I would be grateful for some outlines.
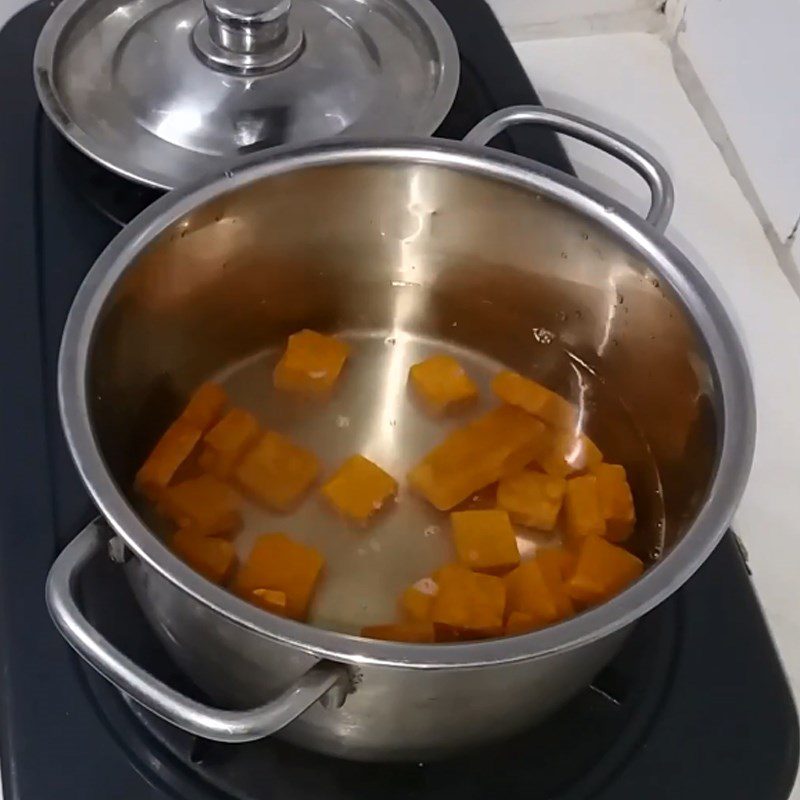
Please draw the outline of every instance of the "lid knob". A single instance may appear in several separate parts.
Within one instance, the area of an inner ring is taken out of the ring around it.
[[[303,31],[292,24],[290,16],[292,0],[204,0],[207,16],[196,25],[193,36],[195,46],[201,57],[213,67],[245,74],[260,72],[273,72],[286,66],[298,56],[303,46]]]
[[[251,54],[280,43],[285,37],[288,29],[288,16],[291,6],[291,0],[225,0],[205,0],[204,4],[208,15],[210,39],[218,46],[236,53]]]

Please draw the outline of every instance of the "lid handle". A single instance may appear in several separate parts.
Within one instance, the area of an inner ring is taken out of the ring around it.
[[[303,46],[303,32],[292,23],[290,16],[292,0],[203,0],[207,16],[196,25],[193,36],[195,46],[200,56],[212,67],[245,74],[276,71],[286,66],[298,56]]]
[[[216,45],[234,53],[247,54],[254,54],[279,44],[286,36],[288,29],[288,16],[291,6],[291,0],[204,0],[209,26],[209,36]]]

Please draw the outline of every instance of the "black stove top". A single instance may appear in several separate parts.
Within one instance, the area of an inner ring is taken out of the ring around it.
[[[67,146],[39,111],[30,75],[33,47],[50,7],[44,0],[18,14],[0,33],[3,115],[0,121],[0,237],[3,246],[0,345],[5,378],[0,406],[0,759],[5,800],[100,799],[306,800],[504,797],[510,800],[653,800],[706,798],[778,800],[788,797],[798,762],[798,723],[791,696],[734,537],[730,533],[688,585],[642,621],[619,657],[587,689],[547,723],[512,741],[457,760],[427,765],[360,765],[314,755],[273,740],[247,745],[220,745],[195,739],[166,725],[130,703],[74,655],[50,623],[44,603],[44,580],[54,556],[94,513],[61,437],[54,390],[58,342],[71,299],[91,263],[120,227],[158,195],[107,173]],[[481,0],[436,0],[456,34],[462,56],[462,79],[456,103],[438,135],[458,138],[493,109],[537,99],[499,25]],[[164,679],[192,693],[148,631],[137,606],[109,562],[97,560],[80,588],[85,610],[106,635]],[[556,138],[540,130],[518,128],[495,144],[569,171],[570,166]]]

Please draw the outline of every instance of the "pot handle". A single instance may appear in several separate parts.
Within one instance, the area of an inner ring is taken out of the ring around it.
[[[669,221],[674,205],[674,193],[672,181],[664,167],[649,153],[631,141],[605,128],[568,113],[537,106],[517,106],[499,110],[488,116],[475,126],[464,138],[465,142],[484,146],[496,136],[510,127],[520,124],[534,124],[544,126],[589,144],[615,157],[629,166],[641,176],[648,185],[651,195],[651,204],[645,219],[659,232],[663,232]]]
[[[317,701],[324,698],[334,705],[341,705],[350,685],[345,666],[331,662],[320,661],[277,697],[263,705],[241,711],[216,708],[191,699],[163,683],[136,664],[108,642],[83,614],[75,599],[78,579],[82,569],[93,556],[105,548],[104,523],[95,519],[75,537],[58,556],[49,573],[46,585],[46,600],[51,617],[66,640],[89,664],[120,689],[154,714],[192,734],[218,742],[239,743],[261,739],[286,726]]]

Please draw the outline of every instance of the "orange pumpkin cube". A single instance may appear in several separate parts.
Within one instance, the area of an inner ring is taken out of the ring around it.
[[[574,429],[577,419],[577,413],[575,407],[561,396],[532,380],[511,371],[503,371],[496,376],[492,383],[492,389],[496,396],[507,403],[518,407],[556,428],[569,430]]]
[[[507,511],[512,521],[518,524],[542,530],[554,530],[565,494],[566,484],[562,478],[555,477],[531,470],[526,470],[501,479],[497,489],[497,505]]]
[[[534,559],[523,563],[504,577],[507,596],[507,613],[520,612],[531,617],[536,627],[550,624],[558,620],[561,616],[561,611],[558,603],[552,592],[539,563]]]
[[[219,422],[210,429],[203,439],[203,448],[199,458],[200,467],[221,479],[228,479],[234,467],[249,445],[253,443],[259,432],[258,423],[252,414],[242,409],[234,408],[229,411]]]
[[[441,412],[451,405],[468,401],[478,397],[478,388],[457,360],[447,355],[436,355],[412,366],[409,371],[409,379],[415,390],[432,410]]]
[[[644,569],[643,562],[623,548],[609,542],[599,536],[591,535],[584,538],[580,543],[574,572],[566,582],[567,591],[574,600],[584,603],[595,604],[609,599],[621,591],[640,576]]]
[[[205,382],[192,395],[186,407],[179,418],[183,422],[192,426],[204,432],[217,422],[221,417],[228,400],[226,392],[221,385],[213,382]]]
[[[504,629],[504,634],[510,636],[517,635],[529,632],[539,627],[534,618],[530,615],[522,612],[514,611],[509,616]]]
[[[559,620],[574,615],[575,611],[574,605],[565,585],[565,563],[571,563],[573,569],[576,562],[576,556],[560,548],[542,548],[537,554],[535,559],[537,563],[557,609]]]
[[[200,536],[187,529],[180,529],[172,536],[170,542],[173,551],[190,566],[209,580],[215,583],[221,583],[227,580],[233,570],[236,560],[235,550],[230,541],[217,538]]]
[[[519,564],[520,556],[514,531],[506,511],[499,509],[490,510],[473,510],[453,512],[450,515],[456,551],[459,559],[464,565],[476,571],[494,573],[503,572]]]
[[[398,485],[391,476],[373,462],[361,455],[356,455],[347,459],[322,487],[321,492],[336,510],[342,514],[362,522],[381,509],[385,502],[396,494]]]
[[[248,558],[238,571],[233,582],[234,591],[249,600],[257,590],[266,589],[285,593],[285,615],[303,621],[307,616],[309,607],[324,564],[323,556],[315,549],[292,540],[282,533],[264,534],[258,538]]]
[[[201,430],[179,419],[169,427],[137,473],[135,480],[135,487],[146,496],[153,500],[170,484],[178,470],[188,459],[202,436]]]
[[[562,580],[566,580],[572,573],[575,567],[577,561],[577,557],[574,552],[563,547],[542,547],[536,551],[536,558],[542,567],[555,570],[560,574]]]
[[[279,389],[307,394],[324,394],[332,388],[338,377],[349,354],[349,345],[335,338],[306,329],[289,336],[287,347],[282,357],[274,369],[273,380],[275,387]]]
[[[557,477],[566,477],[575,473],[593,469],[602,461],[603,456],[600,450],[588,436],[582,434],[578,436],[568,432],[550,432],[548,443],[537,458],[538,463],[547,474]]]
[[[506,600],[506,592],[503,580],[497,577],[473,572],[460,565],[448,565],[437,571],[438,591],[433,600],[431,611],[431,619],[437,631],[437,639],[450,640],[454,638],[482,638],[500,635],[502,631]]]
[[[431,617],[432,603],[434,597],[438,591],[438,585],[433,578],[425,577],[406,589],[401,596],[399,605],[404,616],[413,621],[429,621]]]
[[[627,480],[625,469],[620,465],[601,463],[591,471],[596,476],[601,510],[606,523],[605,538],[612,542],[621,542],[627,540],[633,531],[636,518],[632,492]]]
[[[227,485],[211,475],[202,475],[174,485],[164,490],[159,497],[158,510],[181,528],[191,528],[195,534],[209,536],[232,534],[241,525],[241,517],[239,511],[240,499],[237,493]]]
[[[178,470],[189,458],[204,432],[219,419],[227,402],[227,397],[223,388],[215,383],[208,382],[201,385],[192,395],[185,409],[176,421],[168,428],[136,475],[135,487],[149,498],[155,500],[163,489],[167,487],[174,478]]]
[[[361,636],[366,638],[411,643],[431,643],[435,642],[434,627],[431,622],[416,622],[412,621],[368,626],[361,629]]]
[[[255,589],[252,593],[251,599],[253,603],[273,613],[281,615],[285,615],[288,601],[285,592],[271,589]]]
[[[505,476],[519,471],[538,455],[545,440],[545,426],[532,416],[512,406],[500,406],[450,434],[408,473],[408,479],[411,486],[425,497],[439,510],[448,510],[483,488]]]
[[[574,538],[579,538],[591,535],[604,535],[606,530],[605,520],[601,510],[597,478],[593,475],[584,475],[567,480],[563,519],[564,531],[567,536]]]
[[[319,466],[316,456],[310,451],[295,444],[285,436],[268,430],[245,455],[234,471],[235,480],[246,493],[269,508],[278,511],[286,511],[292,508],[313,483],[319,471]]]

